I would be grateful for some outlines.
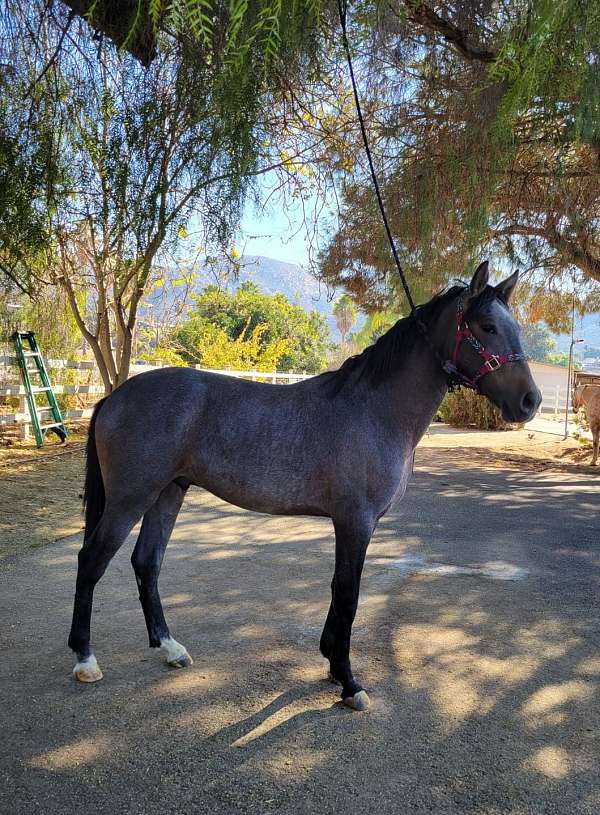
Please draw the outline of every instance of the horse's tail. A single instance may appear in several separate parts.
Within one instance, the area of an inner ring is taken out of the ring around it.
[[[85,510],[85,525],[84,540],[88,540],[96,527],[103,513],[105,504],[105,491],[96,447],[95,426],[98,413],[106,399],[106,396],[95,405],[89,426],[86,450],[86,467],[83,503]]]

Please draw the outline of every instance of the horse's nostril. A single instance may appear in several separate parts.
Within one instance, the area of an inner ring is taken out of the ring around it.
[[[529,391],[523,396],[521,404],[523,411],[528,412],[534,409],[538,406],[538,397],[536,391]]]

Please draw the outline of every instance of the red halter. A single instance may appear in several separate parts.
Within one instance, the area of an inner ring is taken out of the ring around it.
[[[474,335],[465,319],[464,315],[462,299],[459,298],[457,310],[457,330],[452,358],[444,364],[444,369],[450,376],[450,383],[469,387],[480,393],[479,381],[486,375],[495,371],[508,362],[521,361],[526,359],[525,354],[516,352],[507,354],[496,355],[487,350]],[[482,365],[471,378],[458,369],[458,358],[461,346],[466,339],[476,351],[484,360]]]

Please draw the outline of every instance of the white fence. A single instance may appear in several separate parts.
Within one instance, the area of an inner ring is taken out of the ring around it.
[[[26,391],[20,381],[20,374],[16,357],[8,355],[0,355],[0,371],[5,370],[0,383],[0,399],[7,397],[19,397],[19,407],[16,413],[0,413],[0,427],[19,426],[23,437],[28,437],[31,421],[26,400]],[[214,370],[211,372],[256,381],[264,381],[275,384],[289,384],[310,378],[310,375],[301,373],[223,370]],[[53,383],[54,394],[63,394],[87,396],[95,401],[104,394],[104,386],[95,383],[64,385]],[[45,359],[46,365],[53,375],[59,369],[74,369],[94,374],[97,370],[94,362],[87,360],[61,360]],[[65,419],[81,419],[90,418],[93,407],[83,407],[79,409],[73,409],[62,412]],[[132,364],[130,371],[130,376],[162,367],[142,364]],[[6,382],[6,371],[15,377],[15,381]],[[39,407],[37,412],[50,411],[50,407]],[[196,366],[196,370],[208,370]],[[51,382],[56,377],[51,375]]]
[[[30,419],[25,396],[25,390],[21,383],[16,357],[8,355],[0,355],[0,371],[4,371],[0,385],[0,399],[4,397],[19,397],[19,407],[16,413],[0,413],[0,427],[19,425],[25,437],[29,433]],[[89,360],[61,360],[47,359],[46,364],[56,378],[56,371],[71,369],[87,372],[89,377],[96,380],[87,384],[53,385],[54,393],[59,394],[80,395],[94,401],[105,393],[103,386],[97,383],[97,369],[95,363]],[[309,378],[310,375],[299,373],[225,370],[218,370],[212,372],[255,381],[264,381],[276,384],[288,384]],[[546,415],[550,414],[557,418],[564,415],[566,406],[567,396],[566,386],[556,385],[541,385],[542,401],[539,413]],[[65,419],[82,419],[91,417],[92,407],[85,407],[64,412]],[[130,367],[132,376],[161,366],[135,364]],[[7,372],[15,380],[7,381]],[[43,406],[39,411],[50,410]],[[206,370],[197,366],[197,370]]]
[[[555,417],[564,416],[567,405],[567,387],[558,385],[539,385],[542,396],[542,402],[539,411],[542,414],[551,414]],[[572,412],[572,408],[569,404],[569,412]]]

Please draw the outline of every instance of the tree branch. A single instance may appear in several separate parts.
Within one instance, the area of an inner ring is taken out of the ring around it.
[[[485,63],[490,63],[496,60],[497,54],[470,42],[467,32],[450,22],[444,19],[425,3],[408,0],[407,5],[410,19],[415,22],[434,32],[441,34],[444,39],[455,47],[463,57],[472,62],[477,61]]]

